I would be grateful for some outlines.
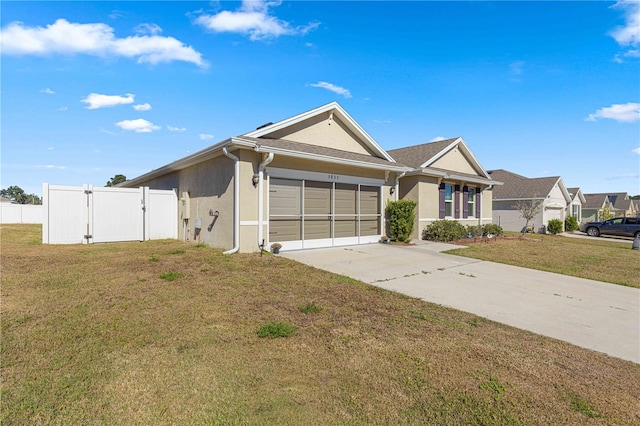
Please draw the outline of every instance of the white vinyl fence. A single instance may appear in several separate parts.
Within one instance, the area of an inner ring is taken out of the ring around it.
[[[45,183],[43,187],[43,218],[42,238],[43,244],[66,244],[135,241],[170,238],[177,238],[178,226],[178,200],[174,190],[152,190],[147,187],[133,188],[96,187],[87,184],[81,187],[53,185]]]
[[[0,223],[5,224],[42,224],[42,205],[15,204],[7,203],[0,203]]]

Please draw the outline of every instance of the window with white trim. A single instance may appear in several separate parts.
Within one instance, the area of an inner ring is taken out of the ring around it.
[[[445,184],[445,217],[452,217],[453,215],[453,186],[448,184]]]
[[[475,215],[475,199],[476,189],[471,187],[470,187],[468,188],[467,189],[467,207],[468,217],[474,217]]]

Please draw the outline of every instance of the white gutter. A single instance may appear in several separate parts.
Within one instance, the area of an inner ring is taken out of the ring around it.
[[[270,152],[265,160],[259,164],[258,171],[258,192],[259,190],[258,199],[258,245],[260,246],[263,241],[263,211],[264,197],[263,190],[264,186],[263,182],[264,178],[264,168],[273,161],[274,153]]]
[[[222,150],[227,157],[231,158],[235,162],[234,171],[234,232],[233,230],[234,238],[234,247],[227,251],[223,252],[223,254],[232,254],[238,252],[239,248],[240,212],[240,188],[239,183],[240,167],[239,158],[236,156],[228,152],[227,146],[223,146]]]

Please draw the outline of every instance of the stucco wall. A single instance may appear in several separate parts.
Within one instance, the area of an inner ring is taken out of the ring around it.
[[[472,167],[469,161],[466,156],[462,153],[458,146],[454,148],[441,158],[437,160],[429,166],[442,169],[461,172],[464,173],[476,175],[477,171]]]
[[[505,201],[493,201],[493,223],[501,226],[506,231],[521,232],[525,225],[526,221],[515,207],[516,201],[512,200]],[[542,216],[542,210],[529,222],[529,226],[533,226],[535,231],[538,232],[543,223]]]
[[[269,134],[269,138],[278,138],[348,151],[364,154],[372,154],[358,139],[336,116],[329,122],[329,113],[319,115],[286,128]]]

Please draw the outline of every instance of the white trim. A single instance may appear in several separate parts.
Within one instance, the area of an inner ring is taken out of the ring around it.
[[[456,219],[451,217],[446,217],[445,219],[447,220],[464,221],[470,221],[477,222],[479,218],[476,217],[472,218],[470,217],[465,219],[461,218]],[[443,220],[444,219],[437,218],[419,218],[418,221],[421,222],[427,222]],[[490,218],[485,218],[487,217],[479,219],[483,221],[491,221],[494,219]]]
[[[481,165],[476,158],[464,141],[462,137],[459,137],[437,154],[429,159],[419,167],[422,168],[427,168],[439,159],[446,155],[450,151],[457,146],[461,146],[461,149],[466,157],[468,157],[468,161],[475,170],[480,172],[487,179],[491,179],[491,178],[485,169]],[[452,177],[455,173],[454,171],[454,174],[450,174]]]
[[[246,221],[240,221],[240,226],[257,226],[259,225],[259,221],[255,220],[248,220]]]
[[[265,169],[270,177],[290,179],[309,180],[325,182],[345,183],[352,184],[358,184],[370,186],[384,186],[386,180],[382,179],[370,178],[346,175],[331,174],[290,169],[268,167]]]
[[[366,145],[379,155],[391,162],[396,162],[364,129],[335,101],[311,110],[266,126],[243,135],[245,136],[258,138],[288,127],[324,113],[330,113],[327,116],[328,119],[335,115],[353,132],[363,140]]]

